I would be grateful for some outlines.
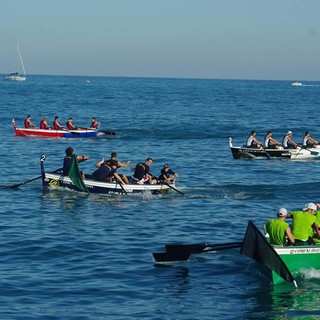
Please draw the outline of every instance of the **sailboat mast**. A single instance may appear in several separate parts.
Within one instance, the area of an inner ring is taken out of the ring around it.
[[[17,45],[17,59],[19,58],[20,60],[23,72],[23,76],[26,76],[26,74],[22,58],[18,42]]]

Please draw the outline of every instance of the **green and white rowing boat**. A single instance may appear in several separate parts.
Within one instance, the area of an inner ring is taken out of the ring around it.
[[[311,246],[292,246],[288,247],[276,246],[273,247],[276,252],[288,268],[294,277],[294,278],[305,269],[309,269],[311,268],[315,269],[320,270],[320,246],[318,245]],[[280,283],[285,280],[279,276],[276,272],[272,271],[272,280],[274,284]]]

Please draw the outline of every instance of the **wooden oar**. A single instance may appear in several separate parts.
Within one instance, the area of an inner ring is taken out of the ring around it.
[[[320,152],[309,150],[311,149],[307,147],[309,146],[303,146],[303,145],[300,147],[310,152],[311,155],[317,156]],[[301,151],[300,149],[299,153]],[[311,147],[312,149],[312,146]]]
[[[184,193],[173,187],[169,184],[165,182],[162,182],[170,188],[174,190],[182,195],[186,195]]]
[[[5,186],[1,188],[17,188],[22,185],[26,184],[39,179],[43,176],[41,175],[37,177],[26,181],[22,183],[16,184],[9,186]],[[55,173],[63,169],[64,168],[60,168],[56,170],[50,173]]]
[[[181,250],[183,251],[177,252],[174,251],[170,252],[171,251],[160,253],[153,253],[153,255],[154,259],[158,262],[181,261],[187,261],[192,254],[196,254],[210,252],[219,251],[242,247],[242,242],[235,242],[235,243],[215,245],[198,244],[194,245],[190,245],[190,249],[188,249],[188,245]],[[171,249],[176,249],[173,247],[171,247]],[[170,244],[169,247],[167,248],[170,248]]]
[[[121,188],[126,195],[128,195],[128,194],[123,186],[121,182],[119,182],[119,184]]]
[[[101,132],[107,135],[116,135],[116,132],[112,131],[102,130],[98,129],[98,132]]]
[[[193,244],[167,244],[165,247],[167,252],[174,253],[187,253],[197,251],[199,251],[203,252],[209,250],[207,249],[222,248],[222,247],[229,248],[231,245],[232,249],[235,246],[241,246],[243,242],[229,242],[231,243],[217,244],[209,244],[205,243]]]
[[[170,188],[183,195],[185,195],[184,193],[175,188],[169,184],[163,181],[159,180],[156,176],[152,175],[152,178],[156,180],[157,180],[158,183],[162,183],[169,187]]]

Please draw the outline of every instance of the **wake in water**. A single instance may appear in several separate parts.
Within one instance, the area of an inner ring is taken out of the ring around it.
[[[314,279],[319,279],[320,281],[320,270],[319,270],[312,268],[302,268],[304,269],[300,269],[298,275],[300,277],[307,280]]]

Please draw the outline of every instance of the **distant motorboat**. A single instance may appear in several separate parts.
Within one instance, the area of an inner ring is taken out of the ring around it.
[[[26,81],[26,74],[22,58],[18,42],[17,44],[17,72],[12,73],[7,75],[4,79],[4,80],[13,81]],[[22,73],[19,72],[20,66],[22,69]]]
[[[303,86],[303,83],[299,82],[294,82],[290,85],[295,86]]]

